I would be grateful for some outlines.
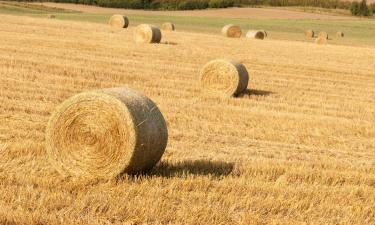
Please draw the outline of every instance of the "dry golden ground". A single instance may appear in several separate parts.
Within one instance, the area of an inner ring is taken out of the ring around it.
[[[375,93],[374,48],[324,45],[290,41],[230,39],[216,35],[176,32],[165,32],[161,44],[133,44],[133,28],[117,30],[104,25],[10,16],[2,16],[0,24],[1,37],[0,48],[0,224],[116,224],[133,223],[164,224],[299,224],[303,222],[310,224],[372,224],[375,220]],[[155,101],[167,120],[169,132],[169,143],[161,163],[149,174],[138,177],[126,177],[117,181],[80,181],[59,176],[47,161],[44,144],[44,133],[48,119],[53,109],[69,96],[87,90],[123,86],[141,91]],[[245,64],[250,74],[250,91],[240,98],[216,98],[205,96],[199,88],[199,71],[206,62],[218,58],[233,58]]]

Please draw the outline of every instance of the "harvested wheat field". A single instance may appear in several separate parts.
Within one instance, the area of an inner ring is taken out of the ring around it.
[[[160,44],[136,44],[133,38],[134,26],[124,29],[113,29],[106,24],[99,24],[2,15],[0,26],[0,224],[303,224],[373,224],[375,220],[375,93],[374,48],[333,45],[317,45],[313,43],[270,39],[259,41],[244,38],[229,39],[220,35],[182,32],[164,32]],[[61,176],[49,162],[45,145],[45,130],[50,116],[56,107],[71,96],[82,92],[112,87],[127,87],[141,92],[154,101],[164,117],[168,128],[168,144],[160,163],[148,173],[136,176],[124,176],[116,180],[99,179],[89,180]],[[249,76],[249,89],[238,98],[206,95],[200,85],[199,72],[206,63],[216,59],[233,59],[246,66]]]

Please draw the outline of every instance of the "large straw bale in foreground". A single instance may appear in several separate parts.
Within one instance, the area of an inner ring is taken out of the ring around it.
[[[129,21],[127,17],[122,15],[116,14],[112,16],[109,21],[109,25],[113,27],[122,28],[127,28],[129,24]]]
[[[313,30],[309,29],[310,30],[306,30],[304,33],[305,37],[309,38],[313,38],[315,34],[315,32]]]
[[[175,25],[173,23],[167,22],[165,23],[163,23],[161,27],[162,30],[169,31],[174,31],[175,29]]]
[[[246,33],[246,37],[249,38],[258,39],[262,40],[266,37],[266,33],[263,31],[254,30],[250,30]]]
[[[164,152],[168,137],[166,123],[157,106],[147,97],[130,89],[122,88],[113,88],[78,94],[68,99],[53,113],[48,124],[46,132],[46,148],[51,162],[61,174],[89,178],[113,178],[122,173],[128,173],[132,174],[150,169],[159,161]]]
[[[323,38],[328,39],[328,34],[325,32],[323,31],[318,34],[318,38]]]
[[[208,93],[212,93],[216,95],[231,96],[235,96],[245,91],[248,85],[249,76],[245,66],[237,62],[229,60],[218,59],[208,62],[202,69],[200,73],[200,80],[202,88]]]
[[[239,26],[231,24],[229,24],[225,26],[222,29],[222,35],[224,35],[226,37],[237,38],[241,37],[242,33],[241,28]]]
[[[134,34],[134,38],[137,43],[158,43],[161,41],[161,37],[162,37],[160,29],[154,26],[146,24],[142,24],[137,26]]]

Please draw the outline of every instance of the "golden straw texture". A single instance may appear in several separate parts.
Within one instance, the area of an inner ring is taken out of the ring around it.
[[[327,38],[322,37],[318,37],[317,39],[316,37],[315,43],[323,45],[327,44],[328,40]]]
[[[64,101],[51,116],[46,131],[46,146],[48,155],[52,164],[61,174],[87,178],[113,178],[123,173],[132,174],[151,169],[161,158],[167,145],[168,134],[165,121],[157,106],[147,97],[135,91],[124,88],[111,88],[102,90],[80,93]]]
[[[202,69],[200,73],[200,79],[201,85],[204,91],[217,95],[230,96],[235,96],[245,91],[248,85],[249,76],[245,66],[237,62],[229,60],[218,59],[208,62]]]
[[[263,40],[265,37],[266,33],[264,31],[250,30],[246,33],[246,37],[249,38],[258,39]]]
[[[328,39],[328,34],[325,32],[323,31],[318,34],[318,38],[323,38]]]
[[[241,37],[242,33],[241,28],[239,26],[231,24],[229,24],[223,27],[221,33],[222,31],[222,35],[224,35],[226,37],[237,38]]]
[[[162,35],[161,34],[160,29],[154,26],[147,24],[142,24],[137,26],[134,34],[134,38],[137,43],[160,43]]]
[[[127,17],[122,15],[116,14],[112,16],[111,17],[109,21],[109,25],[113,27],[122,28],[127,28],[129,24],[129,21]]]
[[[169,31],[174,31],[175,29],[175,25],[173,23],[167,22],[165,23],[163,23],[161,27],[162,30]]]
[[[315,31],[308,29],[310,30],[306,30],[304,33],[305,37],[309,38],[313,38],[315,33],[313,32]]]

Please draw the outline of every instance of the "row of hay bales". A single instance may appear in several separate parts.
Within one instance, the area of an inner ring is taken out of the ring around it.
[[[134,38],[135,42],[140,43],[160,43],[162,36],[162,34],[159,28],[155,26],[147,24],[141,24],[136,27],[134,34]],[[129,25],[129,20],[126,16],[117,14],[111,17],[109,21],[109,25],[112,27],[119,28],[127,28]],[[161,29],[164,30],[169,31],[173,31],[175,30],[175,26],[173,23],[167,22],[163,24],[162,23]]]
[[[231,24],[227,24],[229,25],[225,25],[222,29],[221,32],[223,36],[233,38],[240,38],[242,35],[242,31],[240,27],[236,25]],[[245,36],[248,38],[258,39],[262,40],[267,37],[267,32],[264,30],[249,30],[246,34]]]
[[[329,36],[327,32],[323,31],[320,31],[315,40],[315,43],[320,44],[327,44],[329,39]],[[309,29],[304,32],[305,37],[310,38],[315,38],[315,33],[314,31]],[[342,31],[338,31],[336,34],[337,39],[338,38],[342,38],[344,37],[344,33]]]
[[[46,131],[46,147],[49,160],[54,167],[61,175],[87,179],[115,179],[123,174],[135,174],[147,171],[154,167],[161,158],[167,145],[168,139],[168,132],[166,122],[161,112],[155,103],[143,94],[127,88],[120,87],[116,88],[98,90],[80,93],[69,98],[56,108],[49,120]],[[200,70],[200,84],[205,93],[215,94],[217,96],[237,96],[247,89],[249,78],[247,70],[243,64],[230,60],[217,59],[209,62]]]

